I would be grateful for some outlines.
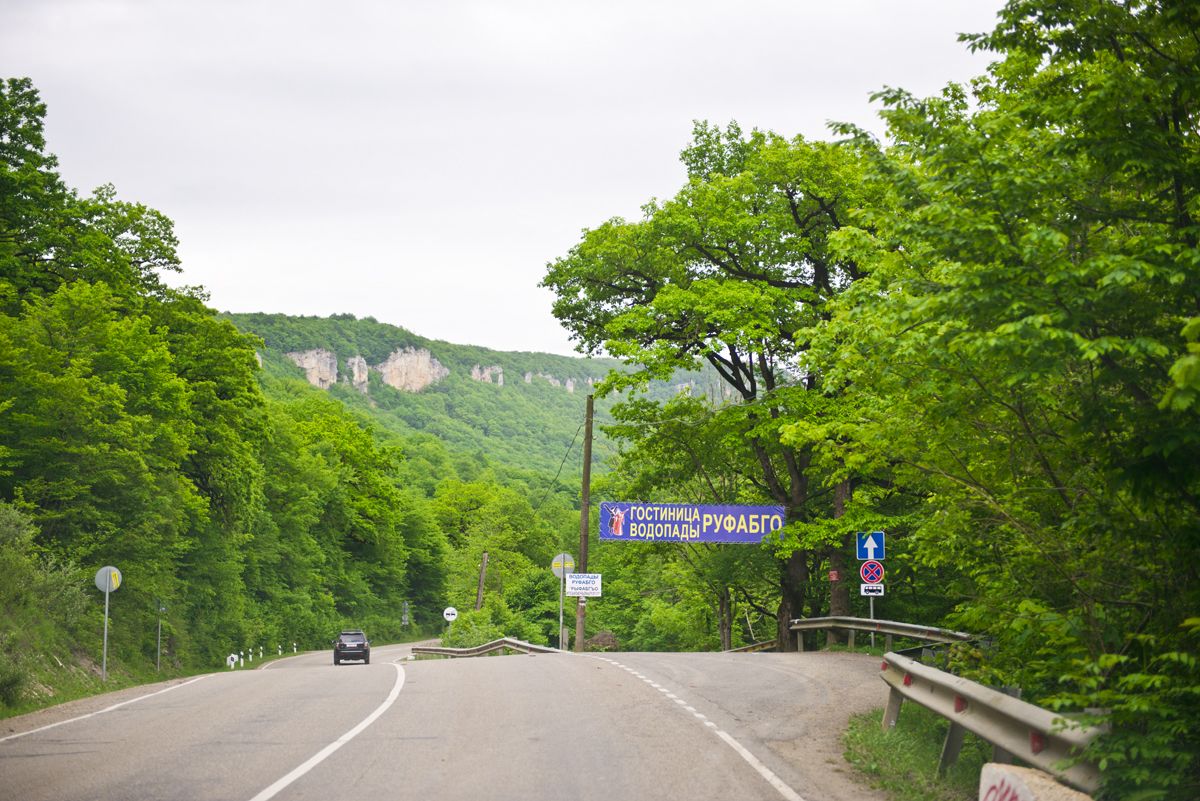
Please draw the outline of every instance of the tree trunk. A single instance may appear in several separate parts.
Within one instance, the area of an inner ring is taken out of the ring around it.
[[[725,585],[719,593],[719,626],[721,645],[721,650],[726,651],[732,649],[732,632],[733,620],[732,601],[729,588]]]
[[[788,652],[797,650],[796,633],[790,630],[790,620],[803,616],[805,601],[805,593],[809,580],[810,573],[807,560],[808,552],[799,548],[783,562],[780,579],[781,591],[781,599],[777,617],[777,631],[778,651]]]
[[[849,567],[847,556],[852,543],[849,532],[841,534],[839,540],[828,552],[830,572],[837,574],[838,580],[830,580],[830,616],[849,616],[851,611],[850,602],[850,587],[853,578],[848,574]],[[849,479],[839,483],[835,488],[833,502],[833,517],[838,520],[844,516],[846,504],[852,495],[852,486]],[[846,632],[829,630],[827,636],[827,645],[844,644],[847,640]]]

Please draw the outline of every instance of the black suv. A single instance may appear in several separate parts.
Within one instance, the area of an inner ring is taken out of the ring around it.
[[[370,663],[370,644],[362,630],[343,630],[333,642],[334,649],[333,658],[334,665],[339,665],[344,659],[361,660],[365,665]]]

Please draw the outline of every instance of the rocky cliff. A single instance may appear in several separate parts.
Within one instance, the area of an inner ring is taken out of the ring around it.
[[[305,371],[308,382],[316,387],[327,389],[337,381],[338,375],[337,355],[329,351],[321,349],[316,349],[300,352],[290,352],[285,355]]]
[[[430,354],[429,350],[406,347],[392,352],[385,361],[375,367],[386,384],[402,391],[418,392],[448,376],[450,371]]]
[[[423,348],[404,347],[393,351],[385,361],[371,367],[361,355],[348,357],[345,363],[349,375],[340,376],[338,355],[328,350],[322,349],[289,352],[285,354],[292,362],[304,370],[309,384],[326,390],[340,379],[350,382],[355,388],[364,393],[368,392],[370,372],[377,372],[384,383],[396,389],[407,392],[419,392],[449,376],[451,371]],[[498,365],[473,365],[469,376],[474,380],[503,387],[505,383],[503,366]],[[561,380],[553,375],[526,372],[523,381],[529,385],[535,378],[544,380],[556,387],[563,387],[573,394],[577,381],[572,378]],[[598,379],[590,377],[585,380],[590,389]]]

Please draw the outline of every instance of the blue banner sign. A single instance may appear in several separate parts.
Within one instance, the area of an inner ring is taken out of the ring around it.
[[[651,504],[620,502],[605,502],[600,504],[600,541],[682,542],[758,544],[769,533],[782,529],[785,523],[785,512],[783,506],[701,506],[685,504]]]

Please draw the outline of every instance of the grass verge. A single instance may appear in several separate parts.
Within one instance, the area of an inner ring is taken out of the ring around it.
[[[924,801],[976,801],[982,765],[991,758],[991,746],[968,732],[959,759],[942,778],[937,776],[937,767],[949,724],[944,718],[914,703],[905,703],[902,708],[897,725],[887,733],[881,729],[882,709],[853,717],[844,737],[845,758],[869,779],[870,784],[898,801],[918,798]]]

